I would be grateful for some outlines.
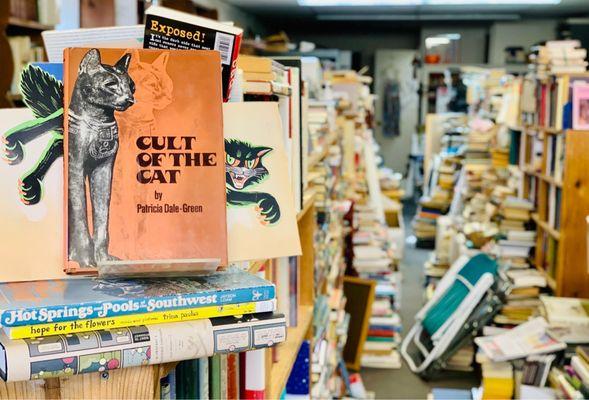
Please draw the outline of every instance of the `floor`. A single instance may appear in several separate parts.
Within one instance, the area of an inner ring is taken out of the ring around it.
[[[480,382],[475,375],[466,373],[444,374],[444,378],[429,382],[424,381],[410,371],[405,363],[400,370],[376,369],[362,369],[361,373],[366,389],[375,392],[377,399],[426,399],[431,387],[439,387],[469,389],[474,386],[478,386]],[[400,315],[402,319],[404,331],[408,331],[413,324],[414,316],[423,304],[423,265],[431,250],[415,249],[409,240],[405,248],[404,258],[400,266],[403,278]],[[415,212],[415,202],[404,203],[404,214],[406,238],[412,237],[411,220]]]

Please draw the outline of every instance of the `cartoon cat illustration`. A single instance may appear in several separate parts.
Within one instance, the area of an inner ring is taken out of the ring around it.
[[[273,150],[268,147],[257,147],[245,142],[235,139],[225,139],[226,165],[226,182],[227,204],[235,206],[246,206],[255,205],[256,211],[258,211],[263,224],[273,224],[278,222],[281,216],[279,204],[275,198],[270,193],[248,191],[244,189],[250,188],[258,184],[264,180],[269,176],[269,171],[263,164],[263,157]]]
[[[160,55],[151,63],[141,62],[139,53],[136,49],[131,52],[132,56],[128,71],[137,88],[134,94],[135,100],[134,106],[124,113],[120,114],[120,122],[118,123],[133,127],[133,133],[139,135],[151,134],[155,123],[154,110],[162,110],[172,103],[173,81],[167,73],[166,69],[169,58],[169,53],[165,52]]]
[[[18,125],[4,134],[3,138],[4,159],[11,165],[19,164],[25,157],[24,146],[29,142],[47,133],[51,133],[51,137],[44,152],[33,168],[20,178],[18,185],[21,201],[27,205],[35,205],[41,200],[43,192],[42,181],[53,163],[63,155],[63,84],[39,67],[30,65],[23,70],[20,84],[24,102],[33,113],[35,119]]]
[[[129,75],[128,70],[131,54],[125,53],[113,66],[102,64],[98,49],[91,49],[84,56],[78,68],[78,74],[73,90],[68,112],[68,213],[69,259],[78,262],[81,267],[96,266],[97,262],[115,259],[108,252],[108,229],[113,167],[119,145],[118,134],[118,127],[114,111],[123,112],[134,104],[135,84]],[[93,234],[91,238],[88,225],[86,197],[86,185],[90,196],[92,216]]]

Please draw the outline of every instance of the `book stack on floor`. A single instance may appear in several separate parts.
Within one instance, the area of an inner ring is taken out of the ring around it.
[[[514,393],[515,385],[513,374],[513,368],[510,362],[494,362],[487,357],[483,352],[479,350],[476,355],[476,362],[481,365],[482,377],[482,382],[481,386],[482,390],[482,399],[511,399]]]
[[[361,362],[362,367],[383,368],[401,368],[400,356],[396,348],[401,341],[400,333],[402,325],[397,311],[400,305],[400,272],[396,271],[396,265],[394,261],[394,252],[387,234],[387,228],[382,225],[371,208],[364,206],[357,205],[354,210],[358,228],[353,237],[354,249],[353,267],[360,278],[376,281],[375,298],[372,307],[367,337],[363,350]]]
[[[554,390],[556,398],[579,399],[584,399],[589,397],[589,346],[577,346],[569,361],[564,365],[552,368],[548,376],[548,381],[551,388],[542,388],[545,390]]]
[[[582,48],[579,40],[554,40],[552,41],[547,41],[545,45],[537,47],[537,54],[532,58],[535,63],[536,69],[536,73],[540,76],[545,76],[549,73],[556,74],[572,74],[585,72],[588,64],[586,60],[587,54],[586,49]]]
[[[452,371],[469,372],[474,371],[473,362],[475,356],[475,352],[472,341],[470,341],[464,345],[451,357],[447,361],[444,369]]]

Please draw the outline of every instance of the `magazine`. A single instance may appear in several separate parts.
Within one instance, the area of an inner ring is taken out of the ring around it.
[[[269,312],[238,317],[225,317],[182,322],[160,324],[45,337],[33,339],[10,340],[0,332],[0,377],[5,381],[18,381],[61,377],[92,372],[103,372],[116,369],[171,362],[212,356],[216,353],[237,352],[266,347],[282,342],[286,339],[286,322],[283,315]]]
[[[491,336],[475,337],[475,342],[484,352],[487,357],[496,362],[506,361],[520,358],[524,358],[530,355],[555,352],[566,348],[566,343],[555,340],[547,333],[548,324],[545,319],[541,317],[537,317],[506,332]]]

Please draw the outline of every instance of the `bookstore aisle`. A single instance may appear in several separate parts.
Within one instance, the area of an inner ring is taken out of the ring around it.
[[[478,384],[478,379],[475,374],[452,374],[434,382],[426,382],[411,372],[407,365],[403,365],[399,370],[362,369],[362,374],[367,390],[374,391],[376,398],[413,399],[425,399],[433,387],[441,387],[463,389],[469,389]],[[416,211],[416,207],[414,201],[405,201],[403,207],[406,230],[405,235],[407,244],[404,250],[404,256],[400,263],[400,270],[403,276],[402,287],[402,300],[399,312],[402,320],[404,331],[408,330],[414,320],[415,315],[423,303],[424,272],[422,267],[429,257],[429,250],[416,248],[412,243],[414,234],[410,225]]]

